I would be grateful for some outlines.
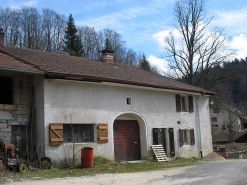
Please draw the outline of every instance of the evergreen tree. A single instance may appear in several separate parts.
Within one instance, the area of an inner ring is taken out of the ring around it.
[[[145,54],[143,54],[140,65],[140,68],[150,72],[152,72],[152,68],[149,63],[147,59],[146,58]]]
[[[106,39],[105,42],[105,49],[112,50],[111,41],[110,43],[109,39]]]
[[[79,56],[79,57],[83,56],[84,52],[83,51],[83,46],[80,38],[78,34],[77,36],[77,30],[75,25],[74,20],[71,14],[70,14],[68,19],[67,26],[67,30],[65,31],[64,44],[63,51],[67,53],[72,56]]]

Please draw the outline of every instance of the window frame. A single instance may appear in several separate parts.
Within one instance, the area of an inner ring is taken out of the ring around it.
[[[212,124],[213,122],[216,123],[217,121],[217,117],[212,117],[211,120]]]
[[[88,124],[63,124],[63,142],[68,144],[69,143],[91,143],[95,142],[95,124],[90,124],[90,123]],[[68,136],[69,133],[72,136]],[[78,133],[81,131],[82,131],[82,133]],[[76,141],[73,140],[76,138]],[[87,139],[84,138],[87,137]],[[70,137],[71,141],[69,139]],[[71,130],[70,128],[71,126]]]
[[[220,113],[220,111],[219,107],[213,107],[213,113]]]
[[[194,129],[190,128],[181,128],[183,129],[179,129],[179,140],[181,148],[183,146],[191,146],[195,145],[195,140]]]
[[[127,96],[126,99],[126,106],[132,106],[133,104],[133,98],[131,96]]]
[[[175,95],[176,105],[176,111],[179,112],[186,112],[193,113],[194,111],[193,100],[193,96],[189,95],[183,95],[177,94]]]

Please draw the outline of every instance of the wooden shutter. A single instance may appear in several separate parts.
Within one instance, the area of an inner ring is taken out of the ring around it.
[[[159,132],[158,128],[153,128],[153,145],[158,145],[158,130]]]
[[[190,113],[194,112],[193,107],[193,97],[192,96],[188,96],[189,107],[189,111]]]
[[[190,135],[191,145],[194,145],[195,143],[194,130],[195,129],[190,129]]]
[[[50,145],[59,145],[63,144],[63,124],[52,123],[51,122],[49,126],[50,130]]]
[[[179,136],[180,146],[183,146],[184,144],[183,131],[182,129],[179,129]]]
[[[175,95],[176,101],[176,110],[177,112],[181,112],[181,108],[180,95]]]
[[[97,128],[98,130],[98,143],[108,143],[108,124],[98,124]]]

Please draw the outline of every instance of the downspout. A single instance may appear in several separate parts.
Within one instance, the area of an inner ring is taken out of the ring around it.
[[[199,138],[200,142],[200,157],[203,158],[202,147],[202,143],[201,128],[200,116],[199,109],[198,100],[204,96],[205,96],[205,90],[203,94],[203,95],[197,98],[196,101],[197,111],[198,115],[199,129],[199,134],[200,140]]]

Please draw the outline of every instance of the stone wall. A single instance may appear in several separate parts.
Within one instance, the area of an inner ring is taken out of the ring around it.
[[[6,105],[0,104],[0,138],[4,140],[5,143],[11,143],[11,126],[14,125],[28,125],[30,121],[31,104],[32,100],[32,86],[33,80],[32,76],[13,74],[15,75],[11,75],[13,79],[13,94],[14,104],[12,105]]]

